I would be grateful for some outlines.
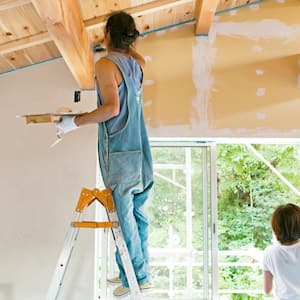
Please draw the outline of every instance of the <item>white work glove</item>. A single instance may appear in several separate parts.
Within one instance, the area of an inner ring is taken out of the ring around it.
[[[58,135],[63,134],[65,134],[69,132],[77,129],[79,127],[74,123],[75,116],[63,116],[60,122],[56,124],[57,131]]]

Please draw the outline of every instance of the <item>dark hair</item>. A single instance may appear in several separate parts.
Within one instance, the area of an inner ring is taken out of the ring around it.
[[[126,13],[121,11],[122,12],[115,12],[108,18],[105,29],[107,33],[110,33],[111,42],[110,46],[114,49],[120,49],[128,51],[130,47],[135,41],[139,35],[139,31],[136,28],[135,22],[132,16]]]
[[[278,206],[274,212],[271,219],[271,225],[274,233],[278,241],[282,244],[284,244],[296,241],[300,238],[300,207],[294,204],[288,203],[290,204],[282,205]]]

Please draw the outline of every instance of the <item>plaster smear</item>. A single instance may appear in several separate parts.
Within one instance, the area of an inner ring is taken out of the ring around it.
[[[154,80],[151,80],[147,79],[149,80],[144,80],[143,83],[143,85],[147,86],[154,85]]]
[[[262,69],[257,69],[256,72],[257,75],[260,76],[264,74],[264,70]]]
[[[148,56],[144,56],[145,61],[148,62],[152,61],[152,60],[151,56],[147,55]]]
[[[237,10],[230,10],[229,13],[232,17],[233,16],[237,15]]]
[[[158,36],[166,35],[166,30],[160,30],[154,33],[157,35]]]
[[[250,10],[257,11],[260,9],[260,5],[258,4],[253,4],[255,5],[251,5],[249,6]]]
[[[246,37],[252,40],[267,39],[275,39],[277,38],[285,40],[286,43],[294,41],[300,36],[300,25],[288,25],[278,20],[267,19],[257,22],[220,22],[215,24],[214,29],[218,35],[241,37]]]
[[[148,107],[152,105],[153,101],[151,100],[147,100],[149,101],[144,101],[143,104],[144,107]]]
[[[258,112],[256,115],[256,119],[259,120],[264,120],[266,118],[266,114],[262,112]]]
[[[260,97],[265,95],[266,89],[264,88],[258,88],[256,92],[256,95]]]
[[[261,46],[255,45],[255,47],[254,45],[252,49],[253,51],[254,52],[258,52],[256,53],[263,51],[263,48]]]
[[[212,68],[215,63],[216,57],[216,48],[212,47],[214,39],[210,39],[209,37],[197,37],[196,40],[196,45],[192,48],[193,60],[193,81],[196,87],[197,95],[195,101],[193,101],[193,105],[196,111],[199,111],[200,115],[200,128],[204,130],[208,129],[208,125],[209,117],[208,112],[209,102],[211,94],[215,82],[214,78],[212,74]],[[199,128],[199,124],[192,124]]]

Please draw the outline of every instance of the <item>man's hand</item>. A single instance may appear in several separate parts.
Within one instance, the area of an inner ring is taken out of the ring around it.
[[[56,127],[58,131],[58,134],[65,134],[69,132],[77,129],[79,127],[74,123],[75,116],[63,116],[60,122],[56,124]]]

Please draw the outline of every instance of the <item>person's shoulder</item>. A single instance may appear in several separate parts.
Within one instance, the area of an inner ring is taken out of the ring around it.
[[[280,250],[278,246],[271,244],[267,246],[264,251],[264,257],[266,257],[272,255],[273,255]]]
[[[104,74],[102,75],[109,74],[115,74],[118,70],[118,69],[114,62],[108,58],[104,56],[105,57],[100,58],[95,64],[95,70],[96,74]]]
[[[271,244],[267,246],[264,250],[264,252],[265,254],[270,252],[274,250],[274,245]]]
[[[98,60],[97,61],[95,64],[96,69],[98,66],[98,68],[101,67],[108,67],[113,66],[115,65],[112,60],[111,61],[108,57],[104,56],[105,57],[102,57]]]

